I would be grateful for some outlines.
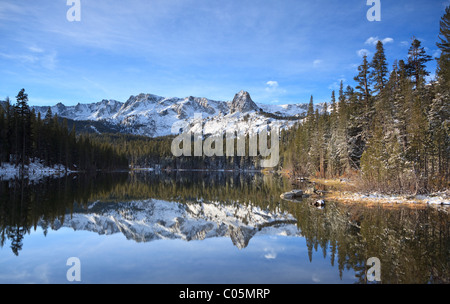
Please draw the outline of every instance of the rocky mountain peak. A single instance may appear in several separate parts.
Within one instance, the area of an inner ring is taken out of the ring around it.
[[[240,92],[236,94],[232,102],[231,103],[230,109],[231,113],[238,112],[247,112],[259,109],[257,105],[255,104],[251,98],[249,93],[245,91],[241,90]]]
[[[80,104],[73,106],[66,106],[60,104],[50,107],[53,114],[79,122],[80,130],[86,130],[83,126],[90,125],[94,121],[105,125],[105,130],[112,132],[117,132],[154,137],[172,135],[171,128],[175,122],[182,120],[190,124],[198,113],[202,114],[203,124],[205,134],[220,134],[232,126],[244,131],[249,129],[253,124],[257,126],[262,120],[268,123],[281,123],[284,128],[290,128],[296,121],[291,119],[284,120],[283,117],[293,118],[297,116],[299,120],[307,109],[307,104],[272,105],[256,104],[252,99],[247,91],[242,90],[235,95],[233,101],[219,101],[202,97],[189,96],[184,98],[170,97],[170,98],[144,93],[132,96],[124,103],[117,101],[104,99],[96,103]],[[49,106],[34,106],[35,111],[40,113],[43,118],[46,114]],[[259,110],[268,113],[273,113],[277,118],[273,120]],[[233,114],[242,112],[246,118]]]
[[[124,107],[125,108],[129,107],[130,105],[137,106],[137,104],[141,103],[146,104],[154,104],[158,102],[164,98],[162,97],[151,94],[140,93],[139,95],[133,96],[133,95],[125,102]]]

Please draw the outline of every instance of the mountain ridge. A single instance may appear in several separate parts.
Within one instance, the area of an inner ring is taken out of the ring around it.
[[[69,106],[59,103],[53,106],[32,106],[36,113],[40,113],[43,118],[50,108],[53,115],[57,114],[61,118],[66,118],[77,122],[77,126],[82,126],[81,130],[100,133],[92,123],[95,122],[111,126],[111,130],[122,133],[152,137],[156,137],[179,134],[171,130],[174,124],[181,121],[192,125],[201,114],[203,134],[223,133],[231,127],[246,133],[251,129],[263,125],[271,126],[276,124],[283,128],[289,128],[305,117],[308,106],[306,103],[279,105],[259,104],[253,101],[248,91],[241,90],[234,97],[232,101],[219,101],[202,97],[195,97],[191,96],[183,98],[175,97],[165,97],[147,93],[141,93],[137,95],[131,95],[125,103],[112,99],[104,99],[98,102]],[[323,104],[316,104],[315,107],[323,111]]]

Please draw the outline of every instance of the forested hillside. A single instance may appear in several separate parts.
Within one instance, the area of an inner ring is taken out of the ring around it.
[[[283,135],[284,147],[283,153],[284,165],[296,175],[313,175],[321,177],[333,177],[342,176],[354,172],[358,173],[366,189],[393,192],[423,193],[447,188],[449,184],[449,169],[450,149],[449,142],[450,83],[450,7],[447,7],[445,14],[441,19],[438,46],[441,52],[440,57],[436,58],[438,66],[435,79],[427,82],[427,78],[430,74],[426,67],[427,62],[434,60],[426,51],[418,39],[413,39],[405,59],[395,60],[390,70],[384,50],[383,43],[378,41],[375,55],[370,59],[365,55],[354,79],[357,85],[353,88],[349,86],[344,88],[342,82],[338,94],[333,91],[330,102],[332,112],[320,114],[312,109],[312,98],[306,121]]]
[[[19,166],[23,170],[30,162],[37,161],[43,162],[44,166],[63,165],[70,170],[87,170],[128,168],[128,161],[123,155],[119,154],[107,143],[101,144],[92,143],[87,136],[76,136],[74,129],[70,131],[67,124],[67,120],[60,121],[57,116],[48,111],[45,117],[41,118],[40,114],[36,115],[34,111],[28,106],[28,97],[23,88],[16,97],[17,102],[12,106],[8,98],[0,107],[0,163],[6,162]]]

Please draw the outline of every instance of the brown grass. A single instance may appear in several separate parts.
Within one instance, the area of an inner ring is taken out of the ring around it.
[[[363,197],[365,193],[361,193],[358,187],[358,183],[351,180],[314,178],[310,180],[317,184],[326,186],[327,190],[324,199],[331,201],[335,201],[347,204],[363,204],[366,206],[393,208],[399,208],[407,206],[411,208],[423,209],[429,205],[424,200],[416,198],[415,196],[401,195],[386,197],[381,196],[379,197]]]

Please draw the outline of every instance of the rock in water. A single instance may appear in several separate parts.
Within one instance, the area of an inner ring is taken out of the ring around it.
[[[323,200],[318,200],[314,202],[313,205],[317,207],[321,207],[325,205],[325,201]]]
[[[283,199],[289,199],[302,198],[303,196],[303,191],[301,190],[292,190],[292,191],[281,194],[280,197]]]

